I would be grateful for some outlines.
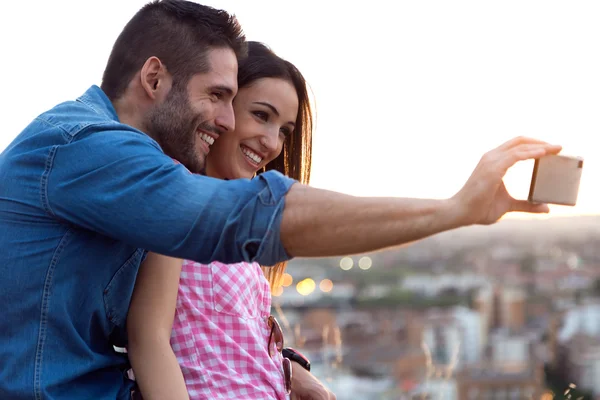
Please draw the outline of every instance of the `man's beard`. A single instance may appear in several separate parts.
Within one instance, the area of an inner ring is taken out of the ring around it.
[[[181,163],[189,170],[194,173],[201,173],[205,166],[205,155],[197,153],[195,144],[197,140],[201,140],[197,132],[198,128],[213,132],[215,128],[208,124],[202,114],[194,114],[184,90],[173,87],[164,102],[153,109],[150,113],[147,125],[148,132],[159,144],[165,153]]]

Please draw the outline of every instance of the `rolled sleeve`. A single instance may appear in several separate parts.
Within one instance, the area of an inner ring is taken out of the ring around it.
[[[296,181],[286,177],[274,171],[270,171],[259,175],[259,179],[264,181],[266,186],[258,195],[256,199],[256,209],[252,214],[256,215],[256,223],[252,224],[247,223],[248,233],[241,236],[246,238],[241,247],[243,250],[245,259],[251,261],[255,261],[261,264],[270,266],[282,261],[290,259],[280,240],[280,230],[285,200],[285,196],[291,187]]]
[[[50,168],[47,177],[47,210],[57,217],[77,226],[126,242],[134,246],[167,255],[206,263],[217,260],[226,263],[245,261],[256,261],[266,266],[290,259],[280,241],[280,229],[286,194],[295,181],[275,171],[266,172],[251,180],[245,179],[226,181],[193,174],[164,154],[155,142],[145,135],[135,131],[105,131],[90,128],[90,132],[81,133],[73,142],[56,149],[49,162]]]

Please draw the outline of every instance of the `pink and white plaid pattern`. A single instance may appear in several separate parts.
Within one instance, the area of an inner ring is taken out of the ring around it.
[[[286,399],[281,355],[275,350],[273,359],[269,356],[267,346],[270,330],[267,324],[271,306],[271,297],[269,285],[257,263],[224,264],[217,262],[206,265],[184,260],[180,281],[176,311],[171,338],[172,347],[181,366],[190,397],[194,399]]]

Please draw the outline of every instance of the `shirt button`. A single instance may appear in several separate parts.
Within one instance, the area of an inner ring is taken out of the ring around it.
[[[217,305],[215,307],[216,311],[222,311],[223,308],[221,307],[223,306]]]

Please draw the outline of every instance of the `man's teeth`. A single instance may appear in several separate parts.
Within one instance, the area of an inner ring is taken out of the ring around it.
[[[247,148],[243,146],[242,151],[248,158],[249,158],[253,161],[258,164],[260,164],[262,160],[262,157],[259,156]]]
[[[204,133],[201,135],[201,139],[210,145],[212,145],[214,142],[214,138]]]

